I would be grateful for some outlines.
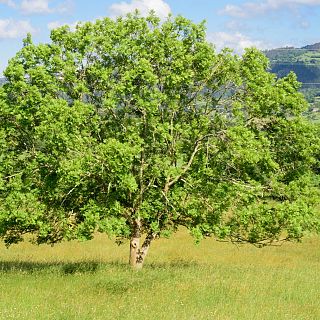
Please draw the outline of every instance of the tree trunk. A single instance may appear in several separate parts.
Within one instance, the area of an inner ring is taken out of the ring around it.
[[[140,231],[141,227],[141,223],[139,218],[137,218],[134,223],[132,234],[130,242],[130,249],[129,264],[134,268],[136,268],[138,254],[140,250],[140,241],[141,233]]]
[[[130,249],[129,264],[134,268],[136,268],[137,262],[138,253],[140,249],[140,237],[132,237],[130,243]]]
[[[129,262],[131,266],[135,269],[142,269],[144,262],[150,247],[152,241],[155,237],[156,236],[152,233],[148,234],[143,244],[140,249],[140,236],[136,233],[135,232],[131,239],[130,244],[130,255]]]
[[[136,268],[139,269],[143,268],[142,267],[150,247],[152,241],[155,237],[155,234],[151,233],[149,233],[146,237],[146,238],[143,244],[138,253],[136,264]]]

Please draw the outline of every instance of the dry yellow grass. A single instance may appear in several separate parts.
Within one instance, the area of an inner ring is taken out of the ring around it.
[[[53,247],[43,246],[37,247],[24,242],[7,250],[0,246],[0,319],[150,319],[286,319],[320,320],[320,307],[319,303],[320,291],[320,238],[310,236],[301,244],[286,244],[282,246],[259,249],[249,246],[238,247],[208,239],[196,246],[186,232],[182,231],[169,240],[164,239],[154,242],[143,271],[137,273],[127,267],[128,246],[119,247],[102,235],[98,235],[93,241],[81,243],[75,242],[63,243]]]

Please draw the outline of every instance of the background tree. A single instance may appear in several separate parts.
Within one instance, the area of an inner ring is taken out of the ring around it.
[[[241,58],[225,50],[218,54],[207,41],[204,24],[197,25],[182,17],[168,18],[164,23],[151,13],[146,19],[136,13],[114,21],[108,18],[78,25],[74,32],[66,26],[51,31],[51,43],[34,45],[29,35],[24,41],[24,46],[10,62],[5,72],[8,81],[1,92],[1,174],[0,235],[8,245],[21,241],[23,233],[33,233],[36,243],[53,243],[66,239],[91,239],[96,231],[107,233],[119,242],[130,238],[130,264],[141,268],[152,241],[159,236],[168,236],[180,226],[188,228],[198,241],[205,236],[264,245],[280,240],[300,239],[306,231],[318,229],[318,220],[313,210],[317,189],[311,166],[316,164],[315,152],[319,145],[313,126],[300,116],[307,103],[297,91],[298,84],[293,74],[280,80],[267,72],[268,61],[259,51],[250,48]]]

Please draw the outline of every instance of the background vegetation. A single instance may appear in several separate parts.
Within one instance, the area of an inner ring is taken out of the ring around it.
[[[266,56],[270,59],[271,65],[271,72],[276,73],[279,77],[286,75],[291,71],[294,71],[297,75],[299,81],[303,82],[311,83],[320,82],[320,43],[315,43],[317,44],[310,45],[300,48],[281,48],[269,50],[265,51]]]
[[[288,47],[275,49],[264,51],[267,57],[270,59],[271,67],[270,71],[280,77],[286,76],[290,71],[294,71],[302,85],[300,91],[302,92],[309,103],[309,108],[305,115],[314,121],[319,121],[320,99],[320,43],[316,43],[311,45],[307,45],[301,48],[293,48]]]

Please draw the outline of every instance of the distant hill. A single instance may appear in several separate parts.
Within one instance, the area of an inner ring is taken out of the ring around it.
[[[305,96],[309,103],[309,109],[306,113],[307,116],[315,121],[320,122],[320,41],[318,43],[307,45],[300,48],[288,47],[273,49],[264,51],[264,54],[270,59],[270,72],[277,74],[278,77],[284,77],[291,71],[295,72],[299,81],[302,82],[302,86],[300,90]]]
[[[300,90],[305,96],[309,103],[309,110],[304,114],[309,118],[316,122],[320,122],[320,41],[318,43],[307,45],[300,48],[288,47],[273,49],[264,51],[265,55],[269,58],[271,67],[270,72],[277,74],[278,77],[282,77],[287,75],[291,71],[295,72],[299,81],[302,82],[302,86]]]
[[[300,48],[288,47],[273,49],[264,51],[265,55],[270,59],[271,67],[271,72],[276,73],[280,77],[287,75],[290,71],[294,71],[297,75],[299,81],[306,84],[310,84],[320,83],[320,43],[316,43],[314,44],[305,46]]]
[[[302,49],[315,50],[320,50],[320,42],[316,43],[312,45],[307,45],[303,47],[302,48]]]

